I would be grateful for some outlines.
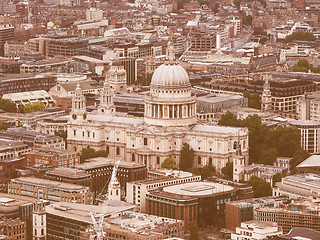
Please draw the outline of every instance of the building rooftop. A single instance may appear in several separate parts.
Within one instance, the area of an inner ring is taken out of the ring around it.
[[[94,80],[82,80],[84,81],[79,81],[80,87],[83,90],[89,90],[102,88],[102,86],[98,84],[98,82]],[[72,82],[60,83],[61,87],[65,89],[65,90],[69,92],[71,91],[75,91],[75,90],[77,86],[78,82],[74,81]]]
[[[281,239],[296,240],[316,240],[320,239],[320,232],[315,230],[304,228],[294,228],[290,230],[288,234],[284,235],[281,236]]]
[[[38,91],[21,92],[4,94],[2,98],[5,99],[9,99],[14,102],[17,101],[21,101],[33,99],[38,99],[43,98],[43,99],[47,98],[51,99],[51,97],[48,93],[47,91],[43,90],[36,90]]]
[[[45,207],[46,213],[52,214],[58,216],[76,220],[90,224],[92,224],[91,215],[90,217],[90,212],[95,213],[101,213],[102,211],[103,206],[90,205],[84,204],[79,204],[67,202],[58,202],[51,205]],[[120,212],[128,210],[132,210],[135,206],[127,203],[125,202],[113,201],[109,201],[109,203],[107,209],[106,216]]]
[[[11,194],[4,193],[0,193],[0,213],[11,211],[18,210],[19,206],[24,205],[30,203],[36,202],[40,202],[41,200],[35,198],[24,196],[15,195]]]
[[[79,178],[88,178],[92,175],[88,173],[87,173],[83,170],[79,170],[76,168],[70,168],[58,167],[60,168],[55,168],[54,170],[47,172],[47,175],[52,176],[56,176],[70,178],[78,179]]]
[[[285,196],[270,196],[268,197],[254,198],[241,200],[229,202],[226,204],[230,204],[239,206],[251,204],[267,204],[271,202],[272,203],[279,200],[282,201],[288,201],[289,199],[289,197]]]
[[[246,227],[246,226],[251,228],[255,228],[262,229],[273,227],[277,227],[277,223],[276,222],[266,221],[251,220],[249,221],[243,222],[241,223],[241,227]]]
[[[97,157],[95,158],[87,159],[85,162],[74,167],[78,168],[76,169],[81,169],[85,170],[97,168],[102,167],[110,166],[114,166],[117,160],[103,157]],[[120,161],[119,166],[121,168],[134,168],[145,167],[145,165],[139,163],[123,161]]]
[[[44,179],[37,178],[31,177],[20,177],[11,180],[12,183],[20,184],[28,184],[42,187],[46,188],[55,189],[62,189],[70,191],[74,190],[78,191],[85,190],[89,190],[89,187],[86,187],[79,185],[67,183],[55,181]]]
[[[234,187],[218,183],[208,182],[189,182],[191,183],[187,183],[176,185],[165,187],[163,189],[164,192],[181,195],[192,196],[207,196],[214,195],[225,192],[231,191],[235,189]]]
[[[319,167],[320,165],[320,155],[312,155],[306,159],[298,165],[297,164],[296,168],[311,167]]]

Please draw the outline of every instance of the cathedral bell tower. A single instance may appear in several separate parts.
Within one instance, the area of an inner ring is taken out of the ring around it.
[[[127,74],[125,69],[120,60],[116,58],[117,59],[114,59],[110,68],[110,69],[107,74],[108,79],[106,79],[110,87],[114,92],[114,94],[120,94],[127,93]]]
[[[46,235],[46,215],[43,203],[38,203],[40,204],[35,204],[33,214],[33,240],[45,240],[47,239]]]
[[[244,170],[246,163],[245,158],[246,157],[242,155],[241,149],[241,145],[239,139],[238,142],[236,144],[236,154],[233,158],[233,181],[235,182],[239,182],[244,180]]]
[[[272,97],[271,93],[269,80],[271,79],[271,75],[268,75],[264,76],[264,78],[265,81],[263,87],[262,97],[261,102],[261,109],[263,112],[272,111]]]
[[[78,82],[76,87],[75,92],[72,99],[72,105],[71,118],[71,122],[76,123],[76,122],[80,123],[87,120],[86,103],[85,97],[80,86],[80,83]]]
[[[104,84],[104,86],[100,94],[100,104],[98,110],[99,114],[106,115],[110,115],[114,113],[115,112],[115,108],[113,102],[114,91],[110,86],[107,80],[107,75]]]

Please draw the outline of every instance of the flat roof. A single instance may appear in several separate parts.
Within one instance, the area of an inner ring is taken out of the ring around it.
[[[33,177],[20,177],[11,180],[12,182],[17,184],[22,183],[28,183],[33,185],[40,186],[47,188],[56,188],[68,190],[89,190],[89,187],[87,187],[79,185],[67,183],[55,181],[44,179],[37,178]]]
[[[101,213],[103,210],[103,206],[90,205],[86,204],[79,204],[67,202],[58,202],[53,204],[52,204],[45,207],[47,213],[66,218],[76,220],[90,224],[92,224],[91,215],[90,217],[90,212],[95,213]],[[131,204],[125,202],[115,201],[109,201],[109,205],[106,209],[106,215],[108,215],[127,210],[132,210],[135,206]]]
[[[218,183],[210,182],[189,182],[191,183],[187,183],[176,185],[165,187],[163,189],[164,192],[166,192],[174,194],[192,196],[207,196],[214,195],[218,193],[221,193],[234,190],[235,188],[231,186]]]
[[[35,198],[24,196],[17,195],[4,193],[0,193],[0,212],[9,211],[6,209],[18,209],[19,207],[19,206],[31,203],[37,202],[41,202],[41,200]]]
[[[84,170],[89,169],[100,167],[110,166],[114,166],[114,164],[119,160],[112,159],[105,157],[95,157],[97,158],[92,158],[88,159],[83,163],[75,166],[75,168]],[[144,167],[145,165],[139,163],[123,161],[120,161],[119,166],[119,167],[128,168]]]

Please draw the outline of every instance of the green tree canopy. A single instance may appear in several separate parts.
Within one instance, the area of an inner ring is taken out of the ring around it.
[[[221,171],[224,176],[224,178],[225,178],[232,181],[233,179],[233,162],[227,162],[225,167],[222,168]]]
[[[240,127],[247,127],[249,131],[249,150],[250,162],[268,164],[272,165],[276,157],[280,156],[283,157],[292,157],[296,156],[295,161],[296,162],[302,161],[300,159],[306,156],[306,152],[302,150],[301,145],[300,131],[298,129],[290,127],[283,127],[269,128],[264,124],[262,124],[261,119],[258,115],[254,115],[250,116],[243,120],[238,120],[234,114],[229,112],[222,116],[217,125]]]
[[[254,198],[260,197],[271,196],[272,194],[272,190],[270,184],[271,183],[268,183],[264,180],[256,176],[252,176],[248,182],[247,183],[252,186],[253,190],[253,194]]]
[[[174,162],[173,158],[166,158],[161,165],[161,168],[172,169],[174,168]]]
[[[60,25],[60,21],[59,20],[55,20],[53,23],[55,26]]]
[[[0,99],[0,109],[6,112],[10,112],[15,113],[17,112],[17,107],[15,103],[10,100],[6,99]]]
[[[316,38],[313,34],[313,33],[301,31],[297,31],[299,32],[294,32],[290,35],[285,38],[285,40],[287,43],[295,40],[306,41],[315,41],[316,39]]]
[[[203,167],[194,167],[188,170],[190,172],[197,175],[201,175],[201,179],[204,180],[208,179],[208,178],[213,176],[214,175],[216,171],[215,172],[215,167],[214,167],[211,165],[207,165]]]
[[[257,93],[251,93],[247,91],[243,92],[243,94],[244,98],[248,98],[248,107],[257,109],[261,109],[261,99],[259,94]]]
[[[83,148],[79,154],[80,156],[80,163],[82,163],[87,159],[98,157],[107,157],[108,155],[108,151],[100,150],[96,151],[95,149],[89,147],[87,148]]]
[[[23,109],[24,114],[25,113],[29,113],[38,111],[42,111],[45,107],[45,104],[39,101],[31,104],[26,105]]]
[[[188,143],[183,143],[183,144],[181,152],[179,166],[180,170],[185,171],[187,171],[192,168],[193,164],[194,155],[194,151],[190,146]]]

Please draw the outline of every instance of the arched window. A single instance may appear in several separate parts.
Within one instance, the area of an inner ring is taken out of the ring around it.
[[[201,157],[199,155],[198,160],[198,164],[201,164]]]
[[[41,235],[44,236],[44,229],[41,229]]]
[[[148,139],[146,138],[144,138],[144,145],[147,146],[148,144]]]
[[[119,157],[120,153],[120,148],[118,146],[116,149],[116,155],[118,155]]]
[[[160,164],[160,158],[161,157],[157,156],[157,164]]]
[[[136,154],[132,153],[132,160],[134,163],[135,159],[135,155]]]
[[[237,147],[237,142],[235,140],[233,144],[233,149],[236,149]]]
[[[209,165],[212,165],[212,158],[210,156],[209,161]]]

